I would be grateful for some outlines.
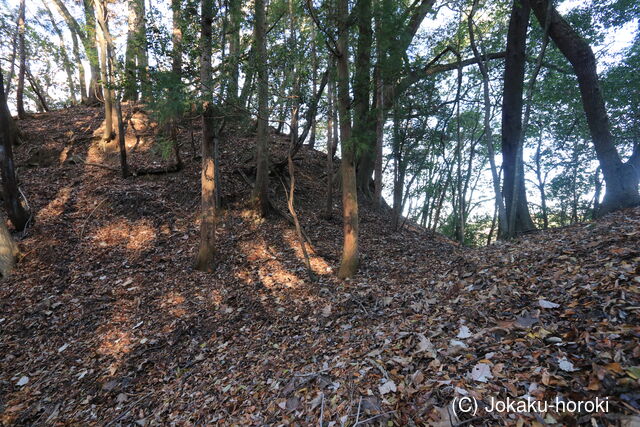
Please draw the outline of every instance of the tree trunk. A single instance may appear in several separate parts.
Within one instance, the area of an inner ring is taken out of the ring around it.
[[[108,35],[108,14],[106,0],[100,0],[96,2],[96,15],[99,26],[98,36],[100,51],[100,59],[101,81],[104,97],[104,107],[105,115],[103,137],[103,141],[109,141],[114,137],[113,126],[113,99],[110,78],[107,65],[108,59],[108,44],[107,39]]]
[[[318,68],[318,60],[317,55],[316,46],[315,25],[312,30],[312,89],[312,93],[315,94],[317,90]],[[316,124],[316,115],[314,114],[311,119],[311,130],[309,143],[309,147],[313,149],[315,147],[317,127]]]
[[[336,143],[334,140],[334,124],[335,118],[334,97],[335,91],[334,84],[333,61],[330,59],[328,80],[327,125],[327,162],[326,166],[327,184],[327,188],[325,210],[324,217],[329,220],[332,216],[333,210],[333,168],[334,147]]]
[[[78,67],[78,74],[80,95],[82,104],[87,102],[87,96],[84,65],[82,63],[82,59],[80,53],[78,41],[78,36],[76,32],[73,28],[69,28],[72,39],[73,53],[75,61]]]
[[[502,238],[507,235],[508,220],[500,186],[500,180],[495,161],[495,153],[493,143],[491,128],[491,104],[489,84],[489,76],[486,63],[480,54],[475,42],[473,27],[473,15],[477,4],[477,0],[475,0],[471,13],[468,19],[468,27],[470,39],[470,43],[477,63],[482,75],[483,85],[484,113],[484,130],[495,196],[498,204],[498,235]],[[460,57],[458,57],[458,65],[461,66]]]
[[[5,278],[9,276],[14,268],[19,251],[6,226],[4,215],[0,215],[0,274]]]
[[[528,0],[514,0],[511,13],[507,38],[502,111],[502,152],[504,177],[503,194],[505,202],[507,220],[515,214],[513,230],[508,232],[515,235],[535,229],[534,225],[529,212],[526,194],[524,174],[517,172],[523,170],[523,163],[522,152],[519,148],[521,143],[523,102],[523,93],[526,58],[526,46],[527,30],[529,22],[530,8]],[[512,213],[514,206],[516,211]],[[514,193],[516,198],[514,204]]]
[[[268,108],[268,80],[266,61],[266,31],[265,4],[264,0],[255,0],[255,27],[254,31],[255,53],[255,66],[257,70],[258,83],[258,107],[256,153],[256,180],[252,196],[254,208],[263,216],[267,215],[269,208],[268,194],[269,176],[268,128],[269,109]]]
[[[182,57],[182,40],[183,36],[182,31],[182,0],[171,0],[172,20],[172,71],[178,79],[181,77],[183,64]]]
[[[597,73],[596,59],[590,47],[582,37],[560,15],[554,7],[549,5],[547,0],[530,0],[531,6],[538,20],[543,28],[548,26],[550,36],[564,56],[569,60],[577,77],[584,110],[594,146],[606,184],[605,195],[598,215],[602,215],[615,210],[640,205],[640,194],[638,190],[640,175],[636,170],[639,162],[634,156],[627,163],[623,163],[615,146]],[[551,8],[547,18],[548,7]]]
[[[295,54],[290,58],[291,64],[291,71],[292,85],[290,93],[291,105],[290,138],[290,148],[289,153],[291,153],[293,149],[297,144],[299,131],[298,127],[298,123],[300,104],[300,94],[299,65]],[[297,35],[296,31],[297,27],[297,23],[295,7],[295,0],[289,0],[290,37],[289,42],[289,48],[291,52],[297,52]]]
[[[239,71],[240,58],[241,52],[240,37],[242,17],[243,17],[241,0],[229,0],[230,29],[229,48],[229,62],[230,64],[228,90],[228,101],[234,108],[238,109]]]
[[[83,0],[85,19],[85,34],[84,39],[85,49],[87,54],[91,72],[87,103],[94,104],[98,103],[98,98],[102,96],[102,92],[98,80],[101,76],[100,63],[97,45],[97,37],[95,11],[93,4],[93,0]]]
[[[376,117],[376,123],[375,127],[376,133],[376,143],[374,173],[374,204],[379,210],[382,206],[382,173],[383,161],[384,127],[385,121],[383,108],[384,106],[384,82],[382,74],[382,70],[384,59],[383,55],[382,36],[382,11],[378,9],[375,18],[376,46],[375,88],[376,92],[376,103],[375,107]],[[377,4],[378,6],[382,3],[378,0]]]
[[[358,165],[357,176],[357,184],[360,194],[371,201],[372,198],[370,184],[375,162],[376,149],[375,142],[375,133],[371,131],[371,125],[374,124],[371,120],[369,107],[371,78],[370,79],[372,41],[373,37],[372,28],[372,0],[359,0],[355,5],[358,28],[358,37],[356,49],[355,68],[353,87],[353,98],[354,118],[353,123],[354,133],[360,152],[356,160]]]
[[[339,35],[337,45],[338,103],[340,126],[340,138],[342,150],[342,160],[341,164],[342,182],[343,228],[344,239],[341,264],[338,274],[339,278],[350,278],[357,272],[359,262],[358,247],[358,206],[355,161],[355,144],[351,137],[351,120],[349,91],[348,44],[348,0],[337,0],[338,26]]]
[[[2,178],[2,187],[5,209],[10,220],[16,229],[21,231],[25,228],[29,220],[30,216],[29,212],[25,209],[20,201],[20,192],[18,188],[12,150],[17,141],[16,128],[7,105],[7,101],[4,95],[4,84],[1,69],[0,71],[0,175]]]
[[[196,265],[197,271],[212,272],[215,268],[216,246],[216,239],[215,232],[217,216],[216,208],[217,180],[216,142],[217,138],[213,121],[212,101],[213,91],[212,87],[213,81],[211,74],[212,29],[213,11],[213,0],[201,0],[201,33],[200,44],[201,54],[200,65],[201,93],[203,105],[203,132],[201,149],[202,153],[201,192],[201,211],[200,242]]]
[[[138,67],[137,60],[140,47],[140,40],[138,40],[138,21],[141,19],[140,14],[140,0],[128,0],[128,26],[125,59],[125,70],[124,92],[123,99],[126,100],[136,101],[138,98],[137,83]]]
[[[63,67],[67,76],[67,81],[70,97],[73,105],[77,103],[75,92],[76,92],[71,62],[67,53],[63,35],[55,20],[52,12],[47,3],[43,3],[53,29],[59,40],[59,49],[63,64]]]
[[[21,15],[21,11],[19,8],[18,15],[16,22],[16,30],[13,37],[12,44],[12,49],[9,69],[9,73],[7,77],[7,82],[4,94],[6,99],[8,99],[12,82],[15,72],[15,65],[17,53],[18,37],[20,30]]]
[[[16,93],[16,104],[18,116],[21,120],[27,116],[24,108],[24,91],[26,67],[26,57],[25,34],[26,29],[25,16],[25,0],[20,0],[18,24],[18,42],[19,60],[18,83]]]
[[[148,99],[150,94],[148,60],[146,29],[146,21],[145,0],[137,0],[138,12],[136,24],[136,35],[137,47],[136,51],[137,55],[136,59],[137,63],[138,77],[140,81],[140,98],[143,100]]]

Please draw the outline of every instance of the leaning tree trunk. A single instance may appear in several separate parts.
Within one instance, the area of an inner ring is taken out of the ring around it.
[[[256,152],[256,180],[252,195],[253,203],[257,211],[263,216],[267,215],[269,208],[268,193],[269,171],[268,134],[268,87],[266,62],[266,29],[265,6],[264,0],[255,0],[255,28],[254,32],[255,50],[255,66],[257,70],[258,98],[258,108]]]
[[[23,119],[27,116],[24,107],[24,91],[26,67],[25,25],[25,0],[21,0],[20,2],[18,24],[18,39],[19,61],[18,83],[16,93],[16,106],[19,119]]]
[[[351,122],[350,111],[348,53],[348,0],[338,0],[338,21],[339,36],[337,44],[338,101],[342,154],[341,170],[342,176],[343,229],[344,238],[341,265],[338,274],[339,278],[350,278],[357,272],[359,262],[358,247],[358,206],[355,161],[355,145],[351,137]]]
[[[535,229],[534,225],[529,212],[526,194],[524,174],[519,172],[524,170],[523,165],[522,150],[520,149],[522,129],[523,94],[526,58],[526,46],[527,30],[529,22],[530,8],[528,0],[514,0],[512,8],[507,37],[502,110],[502,151],[504,178],[503,193],[506,209],[506,215],[508,220],[515,214],[513,227],[509,227],[509,233],[515,235]]]
[[[597,215],[602,215],[615,210],[640,205],[640,194],[638,190],[638,186],[640,179],[640,155],[633,155],[625,164],[621,159],[614,142],[597,73],[596,60],[592,50],[588,44],[552,6],[548,14],[548,0],[530,0],[531,6],[539,22],[543,28],[548,26],[550,36],[564,56],[569,60],[577,77],[584,110],[594,146],[603,174],[606,185],[605,195]]]
[[[22,230],[27,226],[30,216],[29,212],[25,209],[20,201],[20,192],[18,188],[12,150],[17,141],[16,128],[10,113],[4,93],[4,84],[1,69],[0,71],[0,175],[2,179],[2,190],[6,212],[11,222],[17,230]]]
[[[201,0],[201,36],[200,40],[201,56],[200,66],[201,88],[201,93],[203,105],[203,132],[201,149],[202,153],[201,192],[201,214],[200,243],[195,269],[206,272],[211,272],[215,269],[216,243],[215,229],[217,216],[216,207],[216,198],[217,168],[215,142],[216,136],[214,130],[212,107],[212,84],[213,80],[211,75],[212,21],[213,0]]]

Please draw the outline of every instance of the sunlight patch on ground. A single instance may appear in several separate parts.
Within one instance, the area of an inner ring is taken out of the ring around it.
[[[98,229],[93,238],[97,241],[99,246],[124,246],[127,250],[139,251],[150,248],[157,237],[155,229],[148,220],[144,219],[132,224],[126,220],[122,220],[108,224]]]
[[[71,194],[71,186],[66,186],[61,189],[58,193],[56,197],[37,213],[36,222],[45,221],[49,219],[57,218],[64,212],[66,203],[69,201]]]
[[[113,328],[103,335],[101,340],[101,344],[98,350],[98,354],[109,355],[119,359],[130,351],[132,346],[132,341],[130,333],[126,331],[117,328]]]
[[[176,292],[170,292],[163,297],[160,303],[160,307],[168,312],[175,317],[181,317],[185,315],[186,311],[184,307],[185,298],[180,294]]]

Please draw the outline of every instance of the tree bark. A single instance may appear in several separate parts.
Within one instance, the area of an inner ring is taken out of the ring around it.
[[[338,29],[339,35],[337,43],[338,99],[338,104],[340,124],[340,138],[342,150],[342,160],[341,164],[342,180],[343,228],[344,239],[341,264],[338,274],[339,278],[349,278],[356,274],[359,265],[358,242],[358,227],[359,229],[357,190],[355,163],[355,144],[351,137],[351,121],[349,89],[348,46],[348,0],[337,0]]]
[[[182,40],[183,36],[182,31],[182,4],[181,0],[171,0],[172,20],[172,71],[176,77],[181,78],[183,64],[182,57]]]
[[[266,62],[266,29],[265,6],[264,0],[255,0],[255,27],[254,31],[255,55],[255,66],[257,70],[258,98],[258,109],[256,145],[256,180],[252,196],[254,208],[263,216],[267,216],[269,208],[268,194],[269,176],[268,128],[269,109],[268,108],[268,79]]]
[[[216,245],[216,239],[215,232],[217,216],[216,205],[216,196],[218,189],[216,188],[218,169],[217,171],[216,146],[217,136],[214,129],[212,100],[213,92],[213,80],[211,74],[212,28],[213,12],[213,0],[201,0],[201,29],[200,46],[201,52],[200,65],[201,93],[203,105],[203,114],[202,118],[203,132],[201,149],[202,153],[201,192],[201,211],[200,242],[196,265],[197,270],[207,272],[215,271]]]
[[[18,23],[18,46],[19,60],[18,83],[16,91],[16,106],[19,119],[23,119],[27,116],[24,107],[24,91],[26,67],[26,57],[25,34],[26,29],[25,16],[25,0],[20,0]]]
[[[91,73],[88,94],[88,104],[94,104],[98,103],[98,99],[102,94],[98,80],[101,75],[100,62],[98,53],[97,42],[96,20],[93,0],[83,0],[85,19],[85,28],[83,41],[90,66]],[[79,29],[78,33],[83,35],[83,33],[76,21],[71,19]],[[54,0],[57,3],[62,0]],[[66,21],[71,24],[69,20]]]
[[[520,149],[522,129],[523,94],[526,58],[526,46],[527,30],[529,22],[530,8],[528,0],[514,0],[512,7],[507,37],[502,110],[502,151],[504,176],[503,193],[505,203],[507,220],[515,214],[513,229],[508,232],[515,235],[535,229],[534,225],[529,212],[526,194],[524,174],[518,172],[524,170],[522,153]]]
[[[564,56],[569,60],[577,77],[583,106],[594,146],[606,184],[605,196],[598,212],[600,216],[615,210],[640,205],[640,194],[638,190],[640,175],[636,170],[633,158],[629,162],[623,163],[615,146],[597,73],[596,59],[591,48],[581,36],[562,17],[553,6],[549,6],[548,0],[530,0],[531,6],[542,28],[548,26],[550,36]],[[548,7],[552,8],[547,16]]]
[[[334,147],[336,143],[334,140],[334,123],[335,119],[334,96],[335,93],[333,71],[333,61],[330,60],[328,72],[328,80],[327,133],[327,161],[326,165],[327,185],[326,199],[324,217],[329,220],[332,216],[333,210],[333,168]]]
[[[20,200],[20,192],[18,187],[12,150],[17,141],[16,127],[11,116],[4,93],[4,84],[1,69],[0,72],[0,175],[2,179],[2,189],[5,208],[8,216],[14,227],[18,230],[23,230],[27,225],[31,214],[24,208]]]
[[[100,51],[100,59],[101,81],[104,97],[104,106],[105,116],[103,136],[103,141],[110,141],[114,137],[113,126],[113,100],[110,75],[107,64],[108,60],[108,14],[106,0],[100,0],[96,2],[96,15],[99,26],[98,36]]]
[[[353,86],[353,101],[354,117],[353,124],[355,140],[359,147],[356,161],[358,165],[357,172],[357,186],[361,195],[370,200],[372,196],[370,185],[371,177],[375,164],[376,149],[375,140],[375,133],[371,130],[373,123],[369,111],[371,77],[370,79],[372,41],[373,37],[372,28],[372,0],[358,0],[354,11],[357,17],[358,35],[356,50],[354,79]]]
[[[495,153],[493,143],[491,128],[491,104],[489,82],[489,76],[486,63],[486,56],[483,58],[476,45],[473,28],[473,17],[477,4],[477,0],[475,0],[472,10],[468,19],[468,27],[471,46],[480,71],[482,75],[483,85],[484,113],[484,127],[485,137],[489,160],[496,202],[498,205],[498,222],[499,236],[505,236],[507,233],[508,220],[500,186],[500,180],[495,161]],[[459,57],[459,68],[463,67]]]
[[[125,63],[124,100],[136,101],[138,97],[137,83],[138,69],[137,59],[140,48],[140,40],[138,40],[138,21],[141,19],[140,0],[128,0],[128,26],[125,59]]]
[[[241,0],[229,0],[230,29],[229,48],[229,62],[230,64],[228,90],[228,101],[234,108],[238,108],[239,72],[240,57],[241,53],[240,36],[242,17],[243,17]]]
[[[72,39],[73,53],[75,61],[78,67],[79,90],[82,104],[87,102],[87,96],[85,76],[85,70],[80,53],[78,41],[78,36],[76,32],[73,28],[69,28]]]

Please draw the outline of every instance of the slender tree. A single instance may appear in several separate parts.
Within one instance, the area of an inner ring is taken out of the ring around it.
[[[355,144],[351,137],[351,120],[349,88],[349,56],[348,5],[348,0],[337,0],[338,35],[336,58],[337,62],[338,104],[340,127],[340,139],[342,151],[341,173],[342,177],[343,229],[344,238],[341,263],[338,274],[339,278],[348,278],[353,276],[357,271],[359,263],[358,238],[359,223],[355,157]]]
[[[256,148],[256,180],[252,195],[253,203],[256,209],[261,215],[265,216],[269,209],[268,191],[269,177],[269,166],[268,135],[267,131],[269,114],[268,105],[268,80],[266,61],[266,31],[265,4],[264,0],[255,0],[255,21],[254,36],[255,68],[257,69],[258,101],[257,135]]]
[[[212,59],[212,36],[213,0],[201,0],[200,72],[200,89],[203,106],[203,113],[202,117],[203,133],[201,149],[202,153],[201,188],[201,209],[200,242],[196,265],[196,269],[205,272],[211,272],[215,269],[216,247],[216,239],[215,232],[217,216],[216,206],[217,180],[218,169],[216,143],[217,137],[213,120],[213,108],[212,104],[213,98]]]
[[[182,10],[182,0],[171,0],[172,20],[172,71],[178,79],[181,76],[183,64],[182,57],[183,53],[182,48],[183,31],[182,30],[183,25]]]
[[[113,123],[113,93],[111,76],[108,69],[108,13],[106,0],[100,0],[95,3],[96,7],[95,10],[97,19],[99,26],[98,37],[100,52],[100,63],[102,91],[104,95],[104,106],[105,116],[103,136],[103,141],[109,141],[114,138]]]
[[[25,34],[26,29],[25,16],[25,0],[21,0],[19,8],[18,27],[18,46],[19,60],[18,83],[16,93],[16,106],[19,119],[23,119],[27,116],[24,107],[24,91],[26,68],[26,57]]]

